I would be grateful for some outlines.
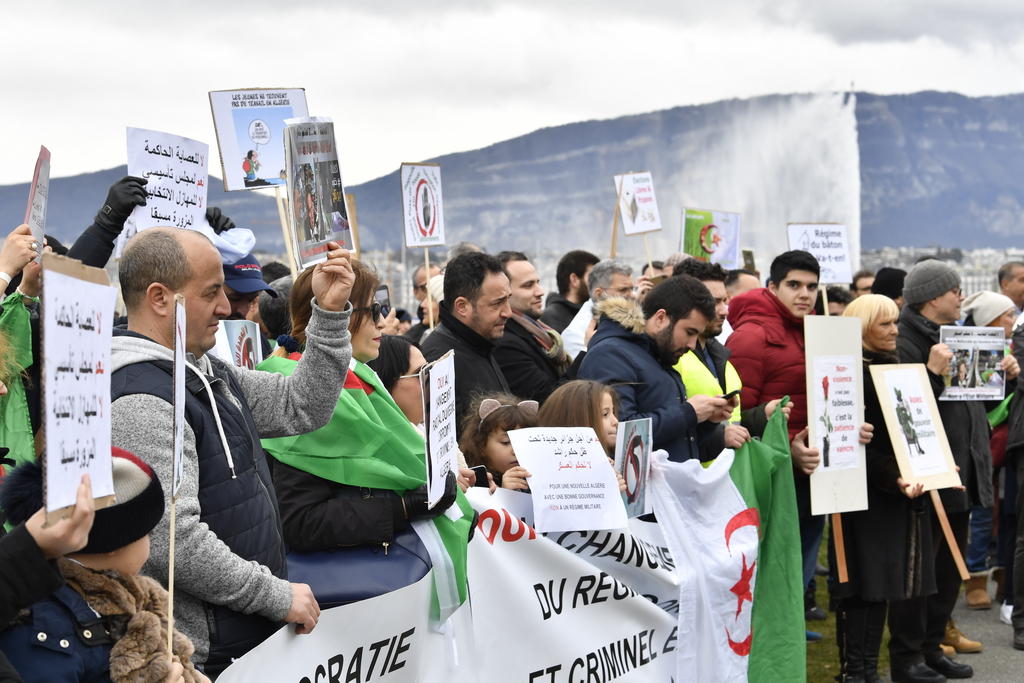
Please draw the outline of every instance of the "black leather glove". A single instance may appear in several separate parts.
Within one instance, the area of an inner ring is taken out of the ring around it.
[[[208,207],[206,214],[207,220],[216,234],[220,234],[225,231],[235,228],[236,224],[227,216],[222,213],[219,207]]]
[[[142,178],[130,176],[126,176],[110,187],[104,204],[96,215],[96,223],[120,234],[125,222],[136,206],[146,206],[146,196],[145,186],[148,181]]]
[[[449,472],[445,484],[444,494],[438,503],[432,508],[428,509],[427,504],[428,497],[426,485],[407,491],[402,497],[407,517],[410,521],[414,519],[430,519],[441,515],[455,502],[457,487],[455,473]]]

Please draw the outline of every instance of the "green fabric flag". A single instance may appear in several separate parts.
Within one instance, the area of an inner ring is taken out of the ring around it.
[[[30,314],[23,304],[21,295],[15,292],[3,300],[0,315],[0,331],[6,338],[8,349],[6,357],[1,361],[7,365],[3,369],[2,377],[7,387],[7,393],[0,397],[0,444],[9,448],[8,456],[18,465],[35,460],[35,447],[26,394],[19,373],[24,372],[33,364],[31,335]]]
[[[375,372],[363,363],[354,360],[331,419],[324,427],[306,434],[262,440],[263,448],[279,461],[328,480],[348,485],[392,490],[401,493],[426,483],[425,441],[422,435],[408,420],[381,383]],[[460,604],[467,598],[466,571],[468,535],[474,512],[460,490],[455,501],[464,516],[455,522],[443,514],[433,520],[454,567]],[[291,375],[297,364],[295,360],[274,356],[259,365],[257,369]]]
[[[761,441],[751,440],[737,451],[730,470],[731,479],[749,507],[758,509],[761,523],[761,541],[758,553],[758,570],[752,610],[753,639],[748,672],[748,681],[804,681],[806,677],[806,644],[803,595],[801,546],[795,488],[786,419],[778,408],[770,419]]]

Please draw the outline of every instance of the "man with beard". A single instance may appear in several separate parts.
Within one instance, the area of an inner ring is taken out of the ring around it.
[[[272,297],[277,297],[277,291],[264,281],[261,267],[254,255],[250,253],[235,263],[223,265],[224,277],[224,288],[230,307],[230,313],[226,318],[232,320],[239,320],[248,319],[250,311],[260,292],[265,291]]]
[[[715,338],[721,334],[728,312],[729,295],[725,284],[728,274],[720,265],[694,259],[687,259],[674,266],[673,275],[690,275],[706,286],[715,302],[715,316],[701,333],[692,353],[684,353],[674,367],[683,380],[688,396],[704,395],[715,396],[742,390],[743,385],[740,376],[730,361],[731,352]],[[737,404],[729,420],[731,424],[724,427],[720,443],[731,444],[743,444],[751,435],[761,436],[769,418],[780,403],[779,398],[754,406],[748,406],[741,410],[741,404]],[[789,407],[782,409],[789,415]]]
[[[455,350],[456,400],[457,423],[461,431],[462,422],[474,394],[486,395],[510,392],[505,377],[493,356],[495,342],[503,336],[506,323],[511,315],[509,279],[498,260],[494,256],[479,252],[467,252],[450,261],[445,271],[443,289],[444,296],[440,306],[440,323],[423,344],[422,351],[427,361],[435,361],[450,350]]]
[[[521,399],[531,399],[543,403],[562,380],[569,363],[560,335],[540,320],[544,294],[537,271],[522,252],[506,251],[498,254],[498,259],[502,264],[510,281],[512,314],[506,323],[504,334],[496,344],[494,355],[512,392]]]
[[[593,267],[600,261],[594,254],[581,250],[574,250],[567,253],[559,260],[556,270],[556,282],[558,293],[549,293],[544,311],[540,320],[560,334],[569,324],[580,309],[581,305],[589,299],[590,294],[587,284],[587,277]]]
[[[729,400],[716,396],[688,396],[679,374],[672,367],[684,353],[694,348],[701,333],[715,317],[715,302],[705,285],[688,275],[671,278],[653,288],[640,304],[623,298],[610,298],[597,304],[596,309],[601,317],[580,369],[579,377],[598,381],[615,388],[620,400],[620,421],[651,417],[654,447],[666,450],[673,462],[702,458],[700,441],[713,435],[719,427],[718,423],[728,420],[738,402],[736,398]]]

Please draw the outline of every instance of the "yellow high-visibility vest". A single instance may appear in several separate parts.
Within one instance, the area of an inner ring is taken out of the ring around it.
[[[674,368],[679,374],[684,384],[687,396],[703,395],[712,396],[719,396],[723,393],[719,381],[698,355],[699,351],[689,351],[681,356]],[[726,361],[725,367],[726,381],[726,393],[742,388],[742,383],[738,374],[730,362]],[[729,422],[736,423],[740,422],[741,406],[737,405]]]

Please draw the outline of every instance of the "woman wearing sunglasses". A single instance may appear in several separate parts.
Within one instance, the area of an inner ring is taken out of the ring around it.
[[[373,297],[379,282],[373,270],[356,260],[351,261],[355,277],[350,300],[354,306],[349,328],[352,338],[353,357],[342,392],[330,422],[319,430],[303,435],[263,440],[264,449],[272,456],[273,472],[287,546],[292,550],[304,552],[367,544],[387,546],[416,519],[432,519],[456,566],[464,570],[466,546],[474,511],[457,491],[454,476],[449,479],[444,498],[431,510],[427,506],[424,436],[408,420],[367,362],[378,357],[386,311]],[[282,351],[261,364],[259,369],[291,374],[306,342],[305,329],[311,314],[311,267],[297,277],[289,297],[295,349]],[[455,521],[442,514],[454,501],[463,512],[462,518]],[[464,573],[459,584],[464,588]]]

